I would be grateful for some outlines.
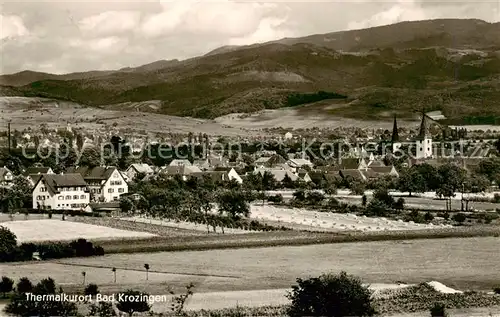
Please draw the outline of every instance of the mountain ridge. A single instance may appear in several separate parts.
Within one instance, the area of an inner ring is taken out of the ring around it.
[[[500,93],[495,89],[500,83],[500,36],[500,23],[490,23],[480,20],[440,19],[423,21],[403,22],[392,25],[349,31],[343,31],[241,46],[221,47],[204,55],[184,60],[162,60],[136,67],[107,71],[98,71],[60,75],[24,72],[0,76],[0,94],[13,96],[44,97],[72,101],[87,105],[114,109],[127,102],[160,101],[160,107],[153,109],[149,107],[139,110],[181,116],[212,118],[231,113],[247,112],[299,105],[305,111],[317,111],[319,115],[373,119],[390,117],[396,111],[403,117],[409,117],[425,101],[432,110],[440,110],[453,121],[496,120],[500,117]],[[330,99],[331,104],[322,108],[306,106],[322,99]]]

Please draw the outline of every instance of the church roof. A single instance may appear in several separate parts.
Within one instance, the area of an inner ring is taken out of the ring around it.
[[[422,116],[422,120],[420,126],[419,133],[417,137],[417,139],[421,140],[429,136],[428,128],[427,117],[425,113],[423,113]]]

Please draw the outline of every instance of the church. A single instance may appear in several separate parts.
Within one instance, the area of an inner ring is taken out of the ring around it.
[[[422,113],[422,120],[420,125],[419,132],[413,142],[409,144],[411,149],[414,144],[415,148],[415,159],[425,159],[433,157],[433,152],[432,137],[429,132],[428,127],[428,120],[426,115]],[[398,131],[397,120],[396,116],[394,116],[394,121],[391,141],[392,147],[392,152],[395,153],[401,148],[402,144],[399,137]]]

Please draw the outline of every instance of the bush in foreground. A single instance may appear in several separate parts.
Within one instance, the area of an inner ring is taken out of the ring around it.
[[[446,317],[448,316],[445,305],[442,303],[437,303],[430,309],[431,317]]]
[[[327,274],[321,275],[320,277],[307,279],[297,279],[297,285],[293,286],[291,292],[286,296],[292,301],[288,313],[289,316],[330,316],[334,317],[355,316],[363,317],[366,316],[373,316],[375,313],[371,298],[371,292],[367,287],[363,286],[361,282],[358,278],[351,276],[344,272],[337,275]]]

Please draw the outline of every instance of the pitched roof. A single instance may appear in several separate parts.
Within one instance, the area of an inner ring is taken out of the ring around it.
[[[137,172],[142,173],[149,174],[154,172],[152,168],[147,164],[142,163],[140,164],[131,164],[131,166],[130,167],[135,169]]]
[[[368,169],[378,174],[388,174],[392,172],[393,168],[393,166],[389,166],[377,167],[373,166],[375,167],[371,167]]]
[[[196,166],[179,165],[177,166],[168,166],[161,170],[161,172],[165,173],[168,175],[190,175],[194,173],[202,173],[201,169]]]
[[[190,161],[186,159],[175,159],[170,162],[169,166],[190,166],[192,165]]]
[[[255,171],[259,173],[262,175],[266,172],[268,172],[272,174],[276,180],[277,181],[281,182],[285,177],[287,175],[292,181],[296,181],[299,177],[288,170],[278,169],[259,169]]]
[[[343,158],[341,162],[341,169],[344,170],[354,169],[358,169],[363,160],[362,159],[354,158]]]
[[[374,161],[370,161],[368,164],[368,167],[382,167],[386,166],[383,161],[375,160]]]
[[[423,139],[427,137],[429,133],[428,132],[427,116],[424,112],[422,115],[422,120],[420,126],[419,133],[417,137],[419,140]]]
[[[81,174],[73,173],[69,174],[41,174],[39,181],[43,180],[44,184],[54,193],[58,192],[57,188],[62,187],[86,187],[87,185]]]
[[[30,167],[26,169],[25,169],[22,174],[23,176],[27,176],[33,174],[45,174],[49,172],[50,168],[51,167]]]
[[[340,175],[344,178],[351,177],[356,180],[364,180],[365,178],[365,177],[360,170],[356,169],[343,169],[339,171]]]
[[[84,179],[93,180],[105,180],[109,179],[109,178],[116,169],[116,167],[96,167],[92,168],[86,167],[79,167],[75,168],[71,167],[67,169],[67,173],[77,173],[81,175]]]

